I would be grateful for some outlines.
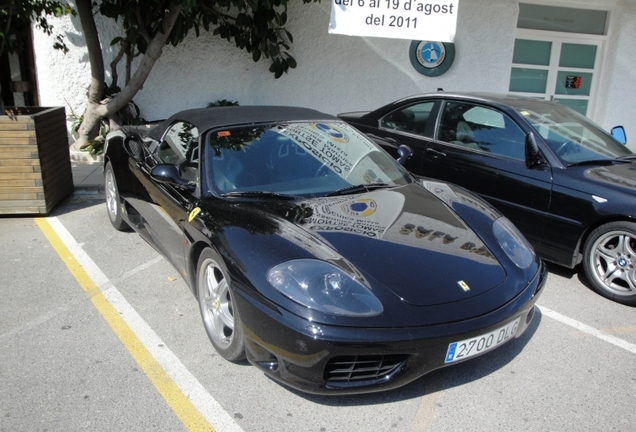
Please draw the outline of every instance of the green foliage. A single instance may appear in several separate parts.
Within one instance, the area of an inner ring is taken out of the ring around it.
[[[193,30],[198,37],[202,29],[234,43],[236,47],[251,54],[255,63],[264,58],[271,60],[270,70],[276,78],[296,67],[296,61],[289,52],[294,37],[284,27],[287,22],[287,0],[172,0],[182,5],[182,10],[166,42],[176,47]],[[114,39],[110,45],[124,43],[141,53],[145,52],[149,42],[156,33],[163,30],[164,12],[167,6],[165,0],[104,0],[98,5],[100,14],[118,20],[123,26],[125,35]],[[303,0],[304,3],[321,0]]]
[[[61,2],[49,0],[0,0],[0,54],[6,51],[10,53],[17,52],[22,52],[25,48],[25,36],[29,29],[32,22],[48,35],[54,38],[54,48],[67,52],[68,50],[62,35],[53,35],[53,26],[47,21],[47,17],[59,17],[70,14],[74,15],[75,11],[68,5]]]
[[[207,107],[213,107],[232,106],[239,106],[239,105],[238,101],[230,101],[225,99],[221,99],[213,102],[208,103]]]

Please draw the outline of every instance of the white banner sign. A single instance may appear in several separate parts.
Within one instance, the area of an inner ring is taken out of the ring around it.
[[[356,36],[363,36],[418,40],[428,40],[442,42],[454,42],[456,27],[459,0],[426,2],[426,0],[332,0],[332,6],[329,33]]]

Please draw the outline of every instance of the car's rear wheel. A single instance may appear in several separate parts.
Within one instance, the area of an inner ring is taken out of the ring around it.
[[[617,302],[628,305],[636,305],[636,223],[619,221],[606,224],[594,230],[590,235],[585,244],[583,266],[587,277],[595,290],[600,294]]]
[[[219,257],[209,249],[202,252],[199,262],[197,277],[197,293],[204,326],[210,340],[218,353],[228,361],[239,361],[245,359],[244,335],[237,307],[233,295],[228,274]]]
[[[129,229],[128,224],[122,219],[122,202],[119,194],[116,180],[112,166],[109,161],[106,165],[104,172],[104,178],[106,205],[109,219],[114,228],[120,231],[125,231]]]

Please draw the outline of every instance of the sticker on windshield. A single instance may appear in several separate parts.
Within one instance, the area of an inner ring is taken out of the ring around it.
[[[217,133],[217,137],[226,137],[231,135],[231,132],[229,131],[220,131]]]
[[[320,131],[327,134],[331,140],[337,143],[343,144],[348,142],[349,138],[347,134],[341,130],[334,126],[323,123],[310,123],[311,127]]]

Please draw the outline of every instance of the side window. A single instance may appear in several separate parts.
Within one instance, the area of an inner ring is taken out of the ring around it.
[[[444,108],[439,128],[438,139],[443,141],[473,149],[525,161],[525,134],[514,121],[505,114],[492,108],[463,102],[447,102]]]
[[[199,134],[197,128],[190,124],[185,122],[178,122],[171,126],[165,134],[163,139],[157,151],[157,156],[164,162],[179,165],[185,164],[198,166],[199,140]]]
[[[429,117],[435,102],[425,102],[406,107],[392,112],[383,117],[380,122],[380,127],[424,136],[428,130],[433,129],[429,123]]]

